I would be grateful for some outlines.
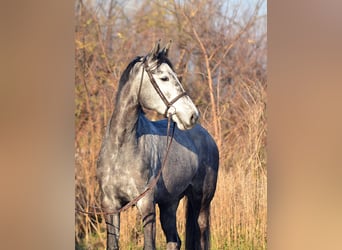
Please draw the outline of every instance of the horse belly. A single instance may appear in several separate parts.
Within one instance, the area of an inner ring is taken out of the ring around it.
[[[159,180],[155,193],[156,201],[158,202],[167,199],[179,199],[191,183],[193,178],[197,171],[197,164],[189,159],[188,164],[176,164],[167,166],[162,173],[161,180]]]

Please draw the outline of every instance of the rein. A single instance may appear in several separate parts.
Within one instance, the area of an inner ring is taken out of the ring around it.
[[[133,206],[141,199],[151,190],[155,187],[160,177],[162,172],[165,167],[168,157],[171,145],[174,137],[174,133],[176,124],[174,122],[173,125],[172,131],[170,134],[171,118],[175,112],[175,108],[172,106],[177,100],[188,94],[184,91],[179,95],[173,99],[169,102],[156,83],[150,70],[147,65],[146,60],[144,62],[140,85],[139,89],[138,96],[140,96],[141,86],[142,85],[144,69],[147,73],[153,86],[167,107],[165,114],[168,120],[167,127],[167,145],[164,158],[161,166],[159,170],[157,175],[151,180],[144,191],[135,198],[125,205],[119,209],[106,212],[102,211],[102,208],[93,207],[94,211],[90,212],[75,208],[76,212],[89,215],[97,215],[95,214],[110,215],[117,214],[124,211]],[[174,108],[174,112],[168,112],[171,107]]]

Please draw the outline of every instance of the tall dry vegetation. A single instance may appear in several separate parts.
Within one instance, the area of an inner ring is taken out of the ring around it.
[[[76,54],[75,65],[75,145],[76,149],[75,162],[75,199],[76,207],[85,210],[91,206],[99,206],[99,191],[95,176],[96,161],[105,127],[114,107],[114,99],[120,75],[129,62],[137,55],[144,55],[160,37],[165,42],[172,38],[173,44],[170,57],[185,88],[201,112],[201,122],[215,138],[220,150],[220,168],[216,194],[212,203],[211,216],[211,249],[266,249],[266,214],[267,210],[266,185],[266,119],[265,115],[266,99],[266,17],[260,15],[260,7],[266,3],[262,0],[249,7],[229,1],[218,0],[182,1],[95,1],[77,0],[75,8],[76,19],[75,42]],[[105,226],[103,216],[75,214],[75,240],[77,249],[103,249],[105,245]],[[142,228],[139,216],[134,208],[122,214],[121,236],[120,243],[123,249],[142,249]],[[179,205],[178,222],[179,233],[184,241],[184,202]],[[164,238],[159,224],[157,224],[157,245],[161,248],[165,247]]]

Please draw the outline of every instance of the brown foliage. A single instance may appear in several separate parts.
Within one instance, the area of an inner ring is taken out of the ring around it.
[[[97,183],[95,177],[96,161],[104,129],[114,107],[114,100],[119,78],[125,66],[137,55],[144,55],[159,37],[164,41],[173,40],[170,57],[185,88],[201,112],[201,123],[214,137],[220,149],[220,170],[217,191],[212,204],[211,216],[212,248],[217,249],[225,249],[230,246],[244,246],[255,249],[265,249],[266,243],[266,120],[265,116],[266,100],[266,19],[258,14],[263,0],[248,8],[218,0],[204,1],[140,1],[132,11],[133,1],[129,1],[125,6],[113,0],[108,3],[77,0],[75,9],[76,17],[75,42],[75,73],[75,128],[76,166],[75,173],[76,207],[85,210],[92,205],[99,206]],[[78,246],[82,243],[90,249],[102,248],[105,242],[104,225],[102,216],[87,216],[76,214],[75,239]],[[134,208],[122,214],[121,242],[123,249],[136,248],[142,245],[141,224]],[[178,229],[184,240],[184,208],[181,202],[178,213]],[[158,224],[157,237],[158,245],[163,246],[164,238]],[[150,118],[159,118],[154,113]]]

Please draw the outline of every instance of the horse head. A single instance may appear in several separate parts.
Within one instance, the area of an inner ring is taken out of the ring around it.
[[[143,58],[142,69],[143,70],[139,89],[139,103],[146,108],[154,110],[161,114],[171,118],[177,125],[179,129],[183,130],[190,129],[195,125],[199,117],[199,113],[195,105],[185,91],[176,74],[173,69],[172,65],[168,58],[168,54],[171,42],[171,41],[163,48],[161,50],[159,40],[149,54]],[[143,77],[146,73],[148,77]]]

